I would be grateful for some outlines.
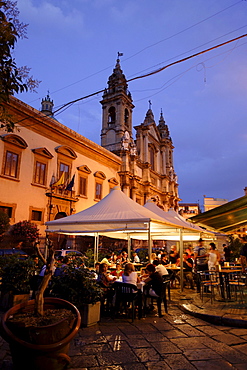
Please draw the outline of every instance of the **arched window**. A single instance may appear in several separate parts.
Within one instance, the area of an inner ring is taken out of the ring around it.
[[[108,113],[108,123],[110,124],[114,124],[116,120],[116,112],[115,107],[110,107]]]

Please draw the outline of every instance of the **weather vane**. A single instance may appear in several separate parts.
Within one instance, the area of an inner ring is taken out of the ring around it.
[[[123,53],[118,52],[118,58],[121,56],[123,56]]]

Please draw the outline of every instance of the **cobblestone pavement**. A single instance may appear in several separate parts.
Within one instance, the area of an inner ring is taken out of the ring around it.
[[[134,322],[124,317],[114,320],[109,317],[102,318],[100,323],[91,327],[81,328],[71,344],[70,351],[71,363],[70,368],[74,370],[142,370],[146,369],[151,370],[185,370],[200,369],[225,370],[230,369],[247,370],[247,328],[241,327],[216,325],[183,312],[180,308],[181,304],[197,305],[213,318],[216,313],[223,315],[227,310],[227,303],[222,303],[215,302],[211,304],[210,299],[205,299],[204,303],[198,300],[198,295],[189,290],[181,293],[173,291],[168,313],[161,318],[158,317],[156,311],[144,318],[135,320]],[[13,369],[8,344],[1,338],[0,345],[0,369],[9,370]],[[237,309],[245,316],[246,306]]]

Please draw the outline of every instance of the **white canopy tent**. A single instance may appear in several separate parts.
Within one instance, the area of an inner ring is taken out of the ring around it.
[[[150,257],[152,250],[151,240],[159,238],[164,240],[168,237],[178,238],[182,242],[183,238],[182,233],[185,232],[196,233],[198,236],[198,231],[192,226],[190,227],[178,222],[175,223],[172,219],[167,219],[138,204],[122,192],[119,187],[114,187],[108,195],[99,202],[87,209],[67,217],[45,223],[47,227],[46,233],[58,233],[70,235],[88,235],[95,236],[95,258],[98,254],[98,236],[103,235],[115,238],[128,240],[128,250],[130,255],[131,239],[139,239],[148,240],[148,247]]]

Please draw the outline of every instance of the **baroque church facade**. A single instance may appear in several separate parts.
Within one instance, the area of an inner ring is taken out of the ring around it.
[[[45,222],[72,214],[83,210],[98,202],[109,193],[111,188],[117,185],[132,199],[143,206],[149,198],[155,199],[158,205],[166,211],[170,208],[177,210],[179,200],[177,179],[173,164],[173,143],[162,113],[157,126],[150,105],[143,123],[135,126],[136,138],[133,137],[132,113],[134,106],[130,92],[118,58],[112,74],[108,80],[108,85],[103,94],[101,102],[102,112],[101,146],[93,142],[58,122],[52,115],[53,102],[48,95],[42,102],[42,109],[39,111],[12,96],[6,107],[17,127],[16,132],[8,133],[0,128],[0,209],[7,213],[12,224],[25,220],[29,220],[37,224],[42,235],[45,235]]]
[[[128,90],[128,85],[120,65],[120,61],[118,58],[112,74],[108,80],[108,86],[105,90],[101,101],[102,107],[102,117],[101,146],[121,157],[122,161],[121,168],[119,174],[121,187],[124,192],[135,201],[143,206],[149,198],[154,198],[159,206],[167,211],[171,208],[178,210],[178,200],[179,202],[177,177],[174,170],[173,159],[173,151],[174,147],[170,136],[168,127],[161,112],[158,125],[156,125],[151,107],[151,102],[145,117],[144,122],[134,127],[136,131],[136,140],[133,139],[132,114],[134,106],[131,94]]]

